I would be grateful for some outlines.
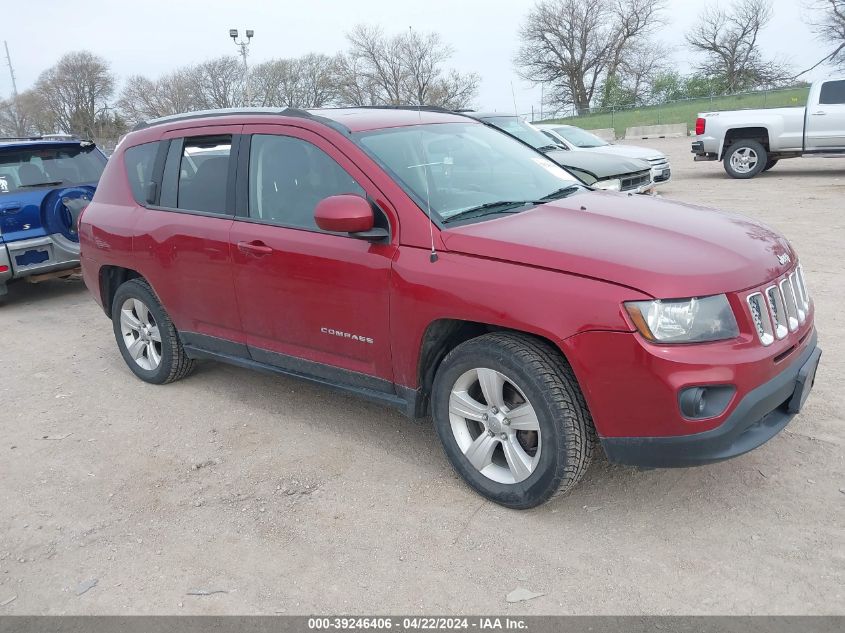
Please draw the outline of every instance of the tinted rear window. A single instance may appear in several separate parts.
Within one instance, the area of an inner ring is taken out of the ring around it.
[[[821,104],[845,104],[845,80],[839,80],[826,82],[822,85],[819,102]]]
[[[48,188],[65,187],[84,184],[96,184],[101,175],[107,159],[93,146],[84,147],[78,144],[69,145],[0,149],[0,194]]]
[[[149,203],[147,197],[149,186],[153,179],[153,172],[155,161],[159,146],[159,142],[152,142],[128,148],[123,155],[129,181],[135,201],[139,204],[145,205]]]

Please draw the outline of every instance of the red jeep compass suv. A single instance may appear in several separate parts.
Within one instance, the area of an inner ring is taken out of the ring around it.
[[[286,110],[213,111],[162,118],[139,126],[118,146],[79,225],[85,283],[111,319],[119,350],[132,371],[144,381],[161,385],[188,375],[196,359],[212,359],[304,378],[390,404],[417,418],[431,415],[448,458],[467,483],[484,496],[509,507],[530,508],[577,484],[599,442],[612,462],[652,467],[700,465],[740,455],[771,439],[800,410],[811,388],[818,360],[813,305],[795,252],[783,236],[748,218],[691,205],[589,189],[556,164],[520,142],[468,117],[437,110],[360,108],[312,111]]]

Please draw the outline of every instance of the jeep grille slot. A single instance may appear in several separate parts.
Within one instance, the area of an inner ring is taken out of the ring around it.
[[[787,277],[780,282],[779,286],[785,302],[788,319],[788,326],[790,331],[793,331],[797,329],[799,324],[798,315],[798,308],[793,287],[789,278]]]
[[[780,291],[776,285],[767,288],[766,293],[770,311],[772,315],[775,326],[775,335],[777,339],[782,339],[788,334],[788,324],[785,306]]]
[[[776,340],[784,339],[789,333],[794,331],[808,319],[810,308],[810,300],[804,279],[802,266],[798,265],[793,271],[766,288],[764,292],[753,292],[747,296],[747,301],[758,337],[763,345],[768,346]]]
[[[750,308],[753,321],[760,340],[764,346],[768,346],[774,342],[774,337],[771,319],[765,305],[762,293],[757,292],[748,296],[747,301]]]

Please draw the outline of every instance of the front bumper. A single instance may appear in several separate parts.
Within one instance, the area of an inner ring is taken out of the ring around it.
[[[691,435],[663,437],[614,437],[601,439],[603,448],[610,462],[645,467],[688,467],[723,461],[746,453],[762,445],[782,430],[800,409],[812,387],[821,352],[814,332],[812,338],[805,350],[790,366],[770,380],[746,394],[723,423],[715,429]]]

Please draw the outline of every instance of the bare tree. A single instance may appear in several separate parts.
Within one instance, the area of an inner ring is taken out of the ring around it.
[[[708,5],[699,16],[696,25],[686,35],[687,42],[694,51],[704,54],[706,60],[697,68],[706,76],[717,81],[726,93],[762,86],[776,85],[790,78],[786,63],[781,60],[765,60],[760,50],[758,39],[760,32],[771,20],[772,10],[769,0],[736,0],[729,9],[723,9],[717,4]]]
[[[222,56],[187,68],[183,71],[190,89],[196,100],[196,105],[201,109],[212,109],[241,107],[246,105],[244,85],[244,68],[241,60],[234,56]]]
[[[619,83],[618,73],[622,70],[628,50],[646,38],[661,21],[660,15],[665,5],[664,0],[542,0],[530,11],[519,33],[522,44],[515,58],[515,63],[521,77],[535,83],[542,83],[548,86],[548,103],[554,107],[564,107],[572,103],[579,112],[588,109],[601,86],[607,91]]]
[[[831,46],[831,50],[815,65],[799,74],[804,74],[824,63],[830,63],[845,70],[845,0],[815,0],[807,7],[813,12],[809,20],[810,26],[820,40]]]
[[[15,98],[0,101],[0,134],[7,136],[25,136],[52,133],[58,129],[55,117],[52,112],[48,109],[39,95],[33,90],[28,90],[21,93]]]
[[[93,134],[97,121],[108,109],[108,102],[114,91],[115,80],[106,61],[87,51],[67,53],[52,67],[42,73],[35,84],[34,91],[42,101],[45,108],[54,114],[57,126],[60,130],[87,135]]]
[[[614,0],[609,9],[615,25],[615,42],[610,51],[610,59],[607,67],[605,85],[612,85],[617,78],[621,69],[623,73],[636,69],[641,72],[627,78],[619,83],[635,83],[634,95],[638,94],[643,73],[658,60],[656,52],[666,52],[666,48],[659,44],[645,41],[656,28],[664,24],[663,15],[665,8],[665,0]]]
[[[444,71],[443,64],[453,55],[453,49],[444,43],[438,33],[422,33],[411,31],[393,36],[386,36],[380,27],[358,25],[347,35],[351,48],[338,61],[341,100],[352,105],[392,105],[413,104],[436,105],[461,108],[466,107],[477,94],[479,79],[475,73],[463,74],[454,70]]]
[[[194,91],[190,73],[182,68],[154,80],[138,75],[128,77],[116,104],[130,122],[136,122],[168,115],[200,109],[202,107]]]
[[[656,78],[663,75],[671,69],[671,49],[658,42],[649,42],[641,41],[630,47],[625,56],[620,63],[620,70],[621,84],[631,97],[631,103],[640,104],[648,102],[652,99],[651,88]]]
[[[321,54],[311,53],[300,58],[271,60],[257,65],[251,69],[250,78],[255,105],[306,108],[315,108],[327,106],[335,102],[339,91],[337,83],[338,59]]]

